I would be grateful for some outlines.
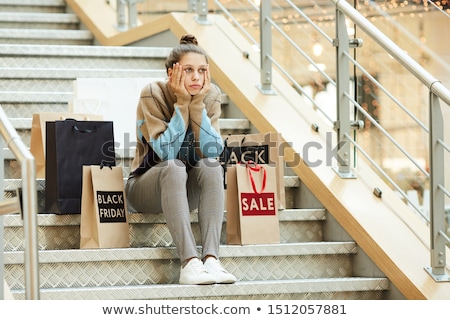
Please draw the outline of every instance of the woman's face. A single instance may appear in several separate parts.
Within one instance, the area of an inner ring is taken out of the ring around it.
[[[179,63],[182,67],[183,71],[186,73],[185,76],[184,86],[190,95],[197,95],[202,88],[204,84],[205,78],[205,74],[207,71],[207,62],[205,56],[201,54],[195,53],[187,53],[180,59]]]

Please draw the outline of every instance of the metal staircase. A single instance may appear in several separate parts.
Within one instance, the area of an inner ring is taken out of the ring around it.
[[[287,209],[280,212],[281,243],[277,245],[260,245],[246,246],[226,245],[224,231],[220,250],[222,264],[239,279],[234,285],[191,286],[178,284],[179,264],[176,252],[162,216],[142,213],[129,213],[131,249],[119,249],[79,250],[79,215],[55,215],[44,211],[45,180],[38,178],[38,233],[40,272],[40,299],[299,299],[385,299],[389,297],[390,282],[332,219],[296,176],[292,176],[287,167],[285,179]],[[93,46],[92,34],[80,28],[77,17],[66,13],[64,0],[30,1],[0,0],[0,104],[25,143],[29,145],[32,114],[40,112],[67,112],[73,95],[73,80],[80,78],[156,77],[165,75],[164,60],[170,48],[160,47],[109,47]],[[19,214],[4,215],[4,275],[15,299],[25,299],[24,286],[23,222]],[[20,169],[7,147],[4,151],[4,198],[12,198],[21,183]],[[233,119],[221,118],[223,133],[239,133],[252,131],[252,127],[247,119]],[[325,241],[324,230],[326,224],[344,235],[345,241]],[[355,262],[362,260],[372,276],[363,276]],[[225,95],[223,108],[235,108]],[[192,211],[192,223],[197,227],[196,213]],[[123,161],[125,172],[128,161]]]

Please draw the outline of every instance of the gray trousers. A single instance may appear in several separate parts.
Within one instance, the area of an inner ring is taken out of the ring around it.
[[[153,167],[141,176],[129,178],[126,184],[125,189],[128,204],[134,209],[139,212],[151,214],[163,212],[164,217],[178,252],[181,263],[192,257],[198,257],[196,242],[191,228],[190,211],[198,208],[198,218],[201,235],[202,247],[202,259],[209,254],[218,258],[224,211],[224,199],[223,170],[218,161],[214,159],[203,159],[187,172],[184,164],[179,160],[171,160],[165,161]]]

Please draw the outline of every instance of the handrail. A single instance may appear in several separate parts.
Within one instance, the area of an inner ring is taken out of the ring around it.
[[[444,68],[448,71],[450,71],[450,67],[446,61],[436,54],[426,46],[422,46],[422,44],[417,37],[412,36],[411,32],[404,27],[397,21],[390,16],[379,7],[372,1],[368,3],[370,7],[387,21],[398,29],[400,29],[404,35],[409,39],[407,40],[414,43],[427,53],[426,54],[430,56],[430,58],[434,60],[439,61],[440,66]],[[448,17],[450,17],[446,12],[439,8],[436,4],[429,0],[428,3],[444,14]]]
[[[345,0],[329,0],[334,2],[335,6],[352,20],[359,27],[399,62],[434,93],[445,102],[450,105],[450,92],[446,87],[441,84],[439,80],[434,77],[401,49],[388,37],[377,28],[375,27]]]
[[[22,206],[23,222],[25,238],[24,254],[25,276],[25,298],[29,300],[39,300],[39,274],[37,224],[37,212],[36,167],[34,158],[26,146],[9,120],[2,107],[0,105],[0,133],[5,141],[7,146],[11,151],[21,166],[22,184]],[[3,247],[0,251],[3,252]]]
[[[450,18],[450,16],[447,12],[443,10],[443,8],[435,4],[434,1],[428,0],[427,1],[428,5],[429,4],[439,11],[445,15]],[[449,7],[448,2],[446,5],[447,9]]]
[[[367,77],[394,102],[403,111],[416,123],[426,132],[428,133],[429,131],[427,127],[411,112],[395,97],[377,80],[366,70],[352,57],[347,53],[345,53],[345,54],[350,61]]]

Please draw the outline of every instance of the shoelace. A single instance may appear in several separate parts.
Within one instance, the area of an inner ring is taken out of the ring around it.
[[[195,261],[192,265],[192,267],[196,272],[201,273],[199,272],[203,273],[207,273],[207,272],[203,265],[200,261]]]
[[[214,260],[213,262],[215,265],[216,270],[224,273],[227,273],[227,271],[226,271],[218,260]]]

